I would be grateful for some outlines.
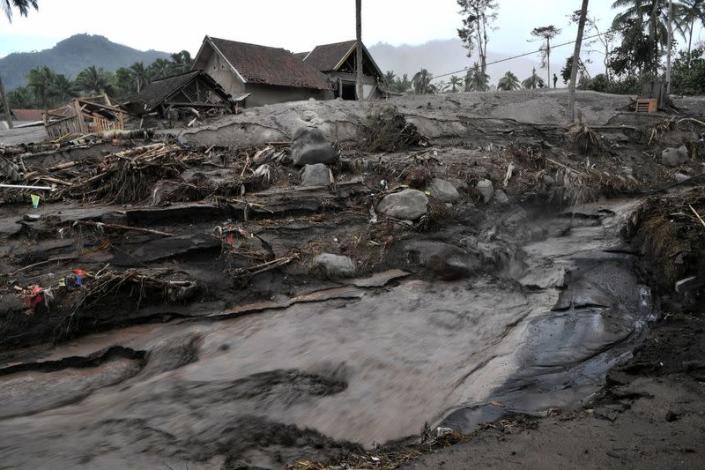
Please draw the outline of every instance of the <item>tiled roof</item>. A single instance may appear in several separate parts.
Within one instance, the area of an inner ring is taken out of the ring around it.
[[[351,49],[355,46],[356,41],[354,40],[337,43],[317,46],[313,49],[304,62],[323,72],[333,71],[339,63]]]
[[[248,83],[253,83],[280,86],[326,90],[330,89],[330,85],[325,76],[312,66],[306,63],[287,50],[280,48],[275,48],[214,38],[209,39],[237,71]]]

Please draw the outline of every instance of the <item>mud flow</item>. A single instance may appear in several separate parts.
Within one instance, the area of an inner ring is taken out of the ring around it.
[[[412,147],[386,151],[355,147],[342,134],[325,134],[339,144],[339,160],[329,166],[333,184],[305,185],[310,169],[295,169],[296,146],[274,142],[268,129],[254,148],[215,148],[207,141],[219,134],[225,141],[243,130],[240,122],[183,133],[179,142],[111,143],[118,148],[75,157],[89,172],[51,173],[71,183],[60,196],[31,211],[7,194],[0,223],[4,240],[3,337],[0,343],[0,466],[8,468],[281,468],[297,462],[335,460],[382,445],[418,439],[426,433],[471,433],[482,425],[513,414],[546,415],[555,409],[579,409],[603,388],[608,370],[630,358],[658,313],[651,289],[639,268],[639,258],[622,236],[644,198],[640,193],[657,188],[659,164],[625,165],[642,154],[646,145],[636,125],[632,134],[604,122],[602,153],[586,157],[571,144],[560,125],[525,125],[512,120],[475,120],[460,113],[440,123],[437,114],[408,103],[395,118],[415,122]],[[319,129],[336,120],[360,124],[346,107],[330,117],[325,103],[282,107],[276,122],[285,127],[302,123],[281,117],[318,111]],[[98,187],[103,172],[115,172]],[[127,178],[135,187],[113,183]],[[515,133],[507,144],[507,128]]]

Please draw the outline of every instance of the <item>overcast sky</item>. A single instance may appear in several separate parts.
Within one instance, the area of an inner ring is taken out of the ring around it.
[[[169,52],[185,49],[196,53],[204,35],[286,48],[295,52],[310,50],[314,45],[354,38],[355,32],[354,0],[204,0],[194,1],[172,0],[122,0],[115,2],[96,0],[39,0],[40,12],[31,12],[28,18],[15,17],[11,25],[4,16],[0,20],[0,57],[13,52],[38,50],[51,47],[58,41],[77,33],[102,34],[113,41],[139,49],[155,49]],[[363,0],[363,39],[369,46],[380,41],[396,45],[421,43],[434,39],[454,38],[460,22],[456,0]],[[553,24],[564,29],[557,42],[575,40],[575,27],[569,26],[567,16],[581,5],[579,0],[499,0],[499,16],[495,25],[498,29],[491,35],[490,50],[499,53],[515,54],[537,48],[537,44],[527,43],[533,27]],[[608,25],[615,13],[610,7],[612,0],[590,0],[591,13]],[[570,47],[556,52],[557,58],[570,55]]]

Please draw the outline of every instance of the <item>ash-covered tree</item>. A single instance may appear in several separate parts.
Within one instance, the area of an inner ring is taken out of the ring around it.
[[[43,66],[32,69],[27,76],[28,86],[32,91],[37,101],[45,111],[49,109],[50,100],[54,93],[53,88],[55,77],[54,73],[48,66]]]
[[[181,52],[171,54],[171,74],[179,74],[184,73],[190,71],[193,65],[193,60],[189,52],[185,50],[179,51]]]
[[[500,78],[497,85],[497,89],[503,91],[510,91],[517,90],[521,89],[521,85],[520,81],[517,76],[510,71],[507,71],[504,76]]]
[[[554,25],[549,25],[547,26],[537,27],[532,30],[531,35],[545,42],[541,48],[542,62],[542,67],[547,67],[547,73],[548,81],[550,84],[551,78],[550,60],[551,52],[551,41],[562,31]]]
[[[96,95],[102,94],[104,93],[109,95],[113,94],[113,88],[112,84],[113,80],[111,74],[102,68],[97,68],[94,66],[90,66],[82,71],[78,74],[75,81],[77,89],[83,94]]]
[[[135,91],[139,94],[143,88],[149,84],[150,80],[148,71],[143,62],[137,62],[130,66],[130,71],[135,84]]]
[[[433,94],[435,91],[435,87],[431,83],[433,76],[427,69],[422,69],[416,73],[412,79],[412,82],[414,93],[418,95],[429,94]]]
[[[522,82],[522,86],[527,89],[532,89],[541,88],[545,85],[543,79],[539,77],[537,73],[535,68],[533,68],[531,76],[526,79]]]
[[[680,7],[681,11],[681,16],[680,31],[686,41],[687,39],[686,65],[690,67],[690,58],[692,50],[693,34],[699,24],[701,28],[705,28],[705,0],[683,0]]]
[[[452,76],[451,76],[449,80],[449,84],[451,88],[450,92],[452,93],[456,93],[463,85],[464,80],[460,77],[454,75]]]
[[[465,80],[465,91],[485,92],[489,90],[489,75],[482,71],[481,66],[476,62],[467,72]]]
[[[561,70],[561,76],[565,85],[570,81],[571,77],[573,62],[573,56],[566,58],[565,66]],[[578,71],[579,75],[589,77],[589,73],[583,60],[581,59],[578,63]]]
[[[615,31],[610,29],[605,31],[600,26],[600,20],[593,16],[587,15],[585,25],[585,36],[593,38],[583,42],[583,46],[587,55],[595,53],[602,57],[602,61],[604,68],[604,73],[609,81],[610,75],[609,60],[613,45],[617,35]],[[570,17],[571,24],[579,25],[581,10],[576,10]]]
[[[496,0],[456,0],[461,9],[460,13],[462,16],[462,28],[458,28],[458,34],[468,52],[468,57],[472,57],[476,49],[478,51],[480,68],[482,74],[486,74],[487,64],[487,50],[489,39],[488,31],[492,29],[492,23],[496,20],[497,16],[498,5]]]

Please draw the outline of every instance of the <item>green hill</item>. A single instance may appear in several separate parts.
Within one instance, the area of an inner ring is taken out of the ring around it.
[[[83,69],[92,65],[113,71],[121,67],[126,67],[136,62],[144,62],[145,66],[160,58],[168,58],[169,54],[153,50],[141,51],[111,42],[107,38],[97,35],[79,34],[68,38],[58,43],[52,48],[36,52],[24,53],[14,53],[0,59],[0,75],[7,90],[10,91],[25,84],[28,72],[35,67],[46,65],[57,73],[63,74],[72,79]]]

